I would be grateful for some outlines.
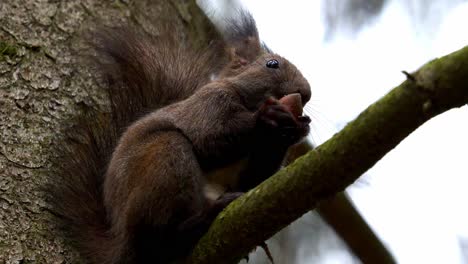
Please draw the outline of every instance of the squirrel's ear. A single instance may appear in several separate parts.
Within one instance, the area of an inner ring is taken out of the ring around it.
[[[244,10],[236,11],[237,15],[227,21],[222,31],[222,34],[230,56],[231,61],[236,61],[240,59],[250,62],[254,61],[259,56],[265,51],[260,41],[258,32],[255,21],[250,13]]]
[[[243,39],[231,44],[228,52],[230,56],[230,60],[233,61],[240,60],[244,60],[248,62],[252,62],[263,52],[262,47],[258,38],[258,36],[250,36],[244,39]]]

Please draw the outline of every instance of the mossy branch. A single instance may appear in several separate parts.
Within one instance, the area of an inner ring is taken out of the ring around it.
[[[414,130],[431,118],[445,111],[468,103],[468,46],[458,51],[428,63],[412,74],[407,74],[408,79],[381,99],[370,106],[342,130],[325,143],[305,155],[229,205],[215,220],[207,234],[200,240],[189,259],[189,263],[235,263],[256,246],[310,210],[316,207],[318,202],[342,191],[372,166]]]

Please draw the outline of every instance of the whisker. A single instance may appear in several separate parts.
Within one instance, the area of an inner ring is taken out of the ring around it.
[[[335,125],[327,118],[323,116],[323,114],[317,112],[313,112],[308,110],[306,111],[304,111],[307,115],[311,117],[311,118],[314,123],[319,125],[320,126],[316,128],[320,128],[326,131],[331,133],[335,133],[338,131]]]
[[[311,129],[310,131],[309,138],[313,144],[317,145],[322,143],[332,135],[336,133],[337,129],[333,122],[328,118],[321,112],[315,109],[309,105],[304,106],[304,113],[311,117],[312,121],[310,125]]]

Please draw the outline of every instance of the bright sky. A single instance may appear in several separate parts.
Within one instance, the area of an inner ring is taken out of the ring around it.
[[[401,70],[413,71],[429,60],[456,50],[468,44],[468,3],[449,6],[445,0],[433,0],[430,12],[430,20],[414,19],[408,13],[408,4],[413,7],[413,14],[418,14],[420,1],[393,0],[385,9],[381,17],[364,29],[354,38],[343,35],[326,44],[323,40],[324,27],[321,17],[321,1],[299,0],[293,1],[258,0],[254,1],[243,1],[253,14],[257,22],[262,40],[274,51],[286,57],[300,68],[311,84],[314,93],[308,109],[313,121],[312,141],[322,143],[373,102],[406,79]],[[462,263],[459,238],[468,239],[468,210],[466,210],[468,178],[468,106],[450,111],[426,123],[385,157],[348,191],[366,219],[392,251],[399,263]],[[220,5],[226,4],[236,6],[237,0],[214,2]],[[323,259],[321,263],[344,263],[336,259]]]

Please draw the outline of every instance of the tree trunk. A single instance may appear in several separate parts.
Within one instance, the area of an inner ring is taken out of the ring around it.
[[[54,177],[53,170],[50,165],[56,154],[50,151],[54,145],[61,144],[62,136],[61,131],[72,124],[73,117],[80,114],[85,106],[107,111],[107,99],[92,73],[80,63],[79,55],[87,48],[81,37],[82,33],[94,28],[99,24],[114,25],[129,23],[140,26],[150,34],[157,34],[152,26],[162,20],[170,22],[174,27],[174,34],[179,34],[195,45],[204,45],[210,38],[211,27],[205,17],[192,0],[155,1],[137,1],[121,0],[112,1],[90,0],[80,1],[0,0],[0,203],[0,263],[71,263],[80,262],[75,251],[64,243],[62,236],[55,228],[53,215],[44,200],[44,196],[40,189],[49,177]]]

